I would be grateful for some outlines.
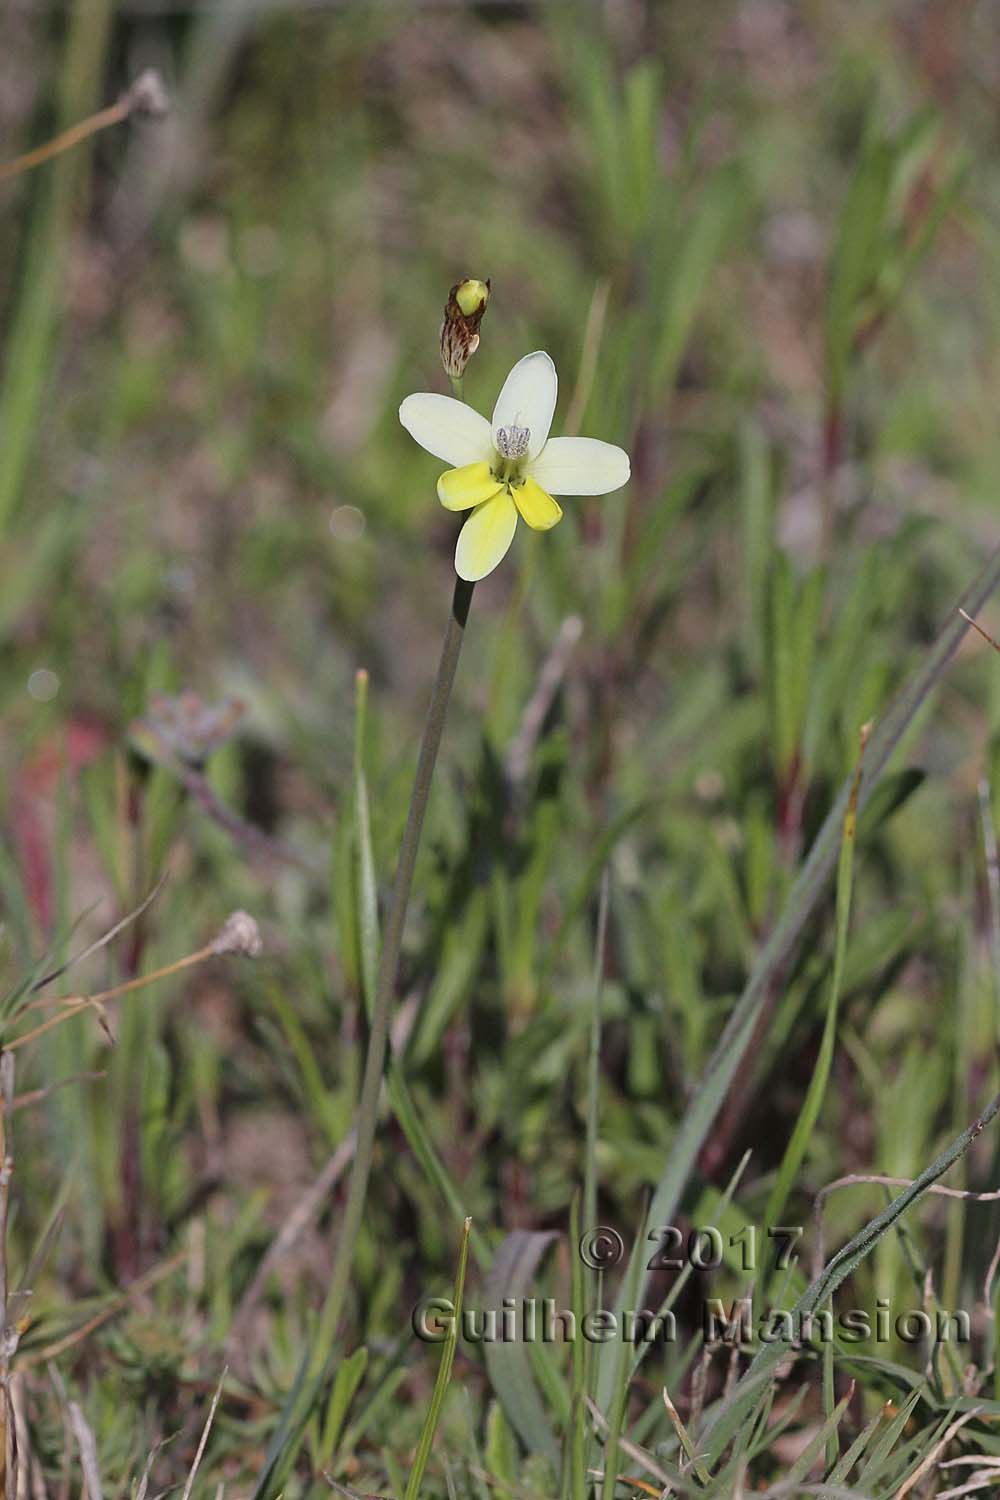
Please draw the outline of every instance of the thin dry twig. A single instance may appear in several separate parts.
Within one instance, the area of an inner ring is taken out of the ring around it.
[[[506,767],[508,780],[514,789],[519,788],[526,778],[530,768],[532,755],[542,732],[549,711],[570,664],[572,654],[582,635],[583,623],[579,616],[572,615],[563,620],[552,647],[540,671],[537,683],[525,707],[518,730],[508,749]]]
[[[147,1457],[135,1496],[135,1500],[146,1500],[153,1467],[156,1459],[167,1443],[173,1441],[173,1438],[161,1438],[150,1451]]]
[[[62,1005],[61,1011],[30,1031],[6,1044],[7,1051],[13,1052],[87,1009],[93,1009],[109,1040],[114,1040],[104,1016],[104,1003],[202,962],[211,957],[238,954],[255,959],[260,953],[262,946],[258,927],[254,919],[244,912],[239,911],[231,914],[216,937],[196,951],[150,973],[141,975],[92,995],[75,995],[54,1000],[42,999],[33,1001],[24,1009],[29,1010],[52,1003]]]
[[[105,1001],[133,991],[157,980],[172,975],[213,956],[214,947],[210,944],[147,975],[139,976],[91,996],[77,995],[65,997],[57,1002],[63,1007],[60,1012],[21,1036],[14,1039],[6,1044],[8,1051],[12,1052],[24,1046],[87,1009],[94,1010],[108,1039],[113,1042],[113,1037],[102,1013],[102,1007]],[[40,1002],[32,1002],[33,1007]]]
[[[11,1406],[13,1412],[15,1436],[15,1448],[17,1456],[17,1473],[15,1490],[16,1500],[26,1500],[29,1492],[29,1471],[32,1466],[27,1422],[25,1410],[24,1374],[18,1371],[11,1374],[10,1387]]]
[[[211,1404],[194,1459],[183,1489],[181,1500],[190,1500],[191,1494],[196,1476],[201,1463],[221,1396],[225,1380],[228,1373],[228,1366],[225,1366],[220,1376]]]
[[[68,1404],[70,1423],[78,1447],[86,1488],[88,1500],[103,1500],[102,1486],[99,1472],[96,1442],[92,1430],[86,1421],[81,1408],[77,1402],[71,1400]]]
[[[958,1500],[958,1497],[973,1493],[988,1486],[995,1486],[998,1482],[997,1473],[994,1468],[984,1468],[976,1471],[966,1483],[950,1489],[938,1492],[933,1500]]]
[[[876,1185],[907,1188],[913,1185],[914,1179],[904,1178],[880,1174],[848,1174],[826,1185],[818,1192],[814,1201],[814,1225],[813,1280],[818,1280],[825,1263],[825,1248],[822,1225],[822,1211],[826,1198],[835,1191],[845,1187],[859,1185]],[[1000,1200],[1000,1190],[983,1192],[955,1189],[939,1184],[933,1184],[926,1189],[927,1194],[962,1200],[984,1202]]]
[[[618,1441],[621,1451],[631,1458],[656,1479],[661,1486],[670,1486],[672,1482],[653,1456],[640,1446],[621,1434]],[[606,1434],[609,1427],[607,1418],[590,1396],[585,1398],[588,1411],[598,1430]]]
[[[80,952],[49,972],[31,986],[31,993],[36,993],[58,979],[72,967],[82,962],[104,947],[143,914],[163,890],[169,875],[165,872],[140,904],[124,916],[105,933]]]
[[[894,1494],[893,1500],[901,1500],[933,1466],[942,1452],[962,1428],[981,1414],[983,1407],[975,1407],[960,1416],[947,1428],[940,1439],[930,1450],[916,1469],[911,1472]]]
[[[353,1159],[357,1135],[353,1131],[334,1151],[318,1176],[291,1210],[276,1237],[263,1257],[234,1315],[226,1344],[228,1356],[234,1357],[249,1321],[275,1268],[290,1252],[320,1211],[325,1201]]]
[[[1000,644],[963,608],[959,605],[958,612],[975,631],[989,644],[1000,654]]]

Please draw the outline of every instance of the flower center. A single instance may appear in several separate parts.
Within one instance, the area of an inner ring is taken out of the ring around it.
[[[516,460],[522,458],[527,453],[530,441],[530,429],[512,424],[497,429],[495,437],[495,443],[498,453],[503,457],[510,460]]]

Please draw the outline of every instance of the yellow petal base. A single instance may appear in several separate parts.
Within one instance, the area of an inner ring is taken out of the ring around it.
[[[545,531],[555,526],[562,517],[562,509],[554,499],[533,479],[529,476],[519,483],[512,484],[511,493],[518,510],[525,521],[532,529]]]
[[[488,462],[484,461],[449,470],[439,478],[437,485],[438,498],[445,508],[455,512],[470,509],[489,500],[503,488],[502,482],[496,479]]]

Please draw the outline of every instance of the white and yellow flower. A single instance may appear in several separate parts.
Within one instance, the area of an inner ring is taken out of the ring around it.
[[[595,439],[571,437],[548,438],[557,398],[557,376],[553,362],[546,352],[538,351],[524,356],[509,372],[494,409],[492,423],[453,397],[428,393],[411,394],[400,405],[400,422],[424,449],[453,466],[438,479],[438,499],[450,511],[472,511],[459,536],[454,564],[459,577],[471,582],[486,576],[500,563],[512,543],[519,514],[532,529],[548,530],[560,520],[563,512],[553,496],[605,494],[622,487],[630,477],[629,457],[621,448]]]

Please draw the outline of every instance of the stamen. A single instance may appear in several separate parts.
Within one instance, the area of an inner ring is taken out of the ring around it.
[[[530,429],[512,424],[497,429],[495,439],[497,451],[506,459],[519,459],[527,453],[530,441]]]

